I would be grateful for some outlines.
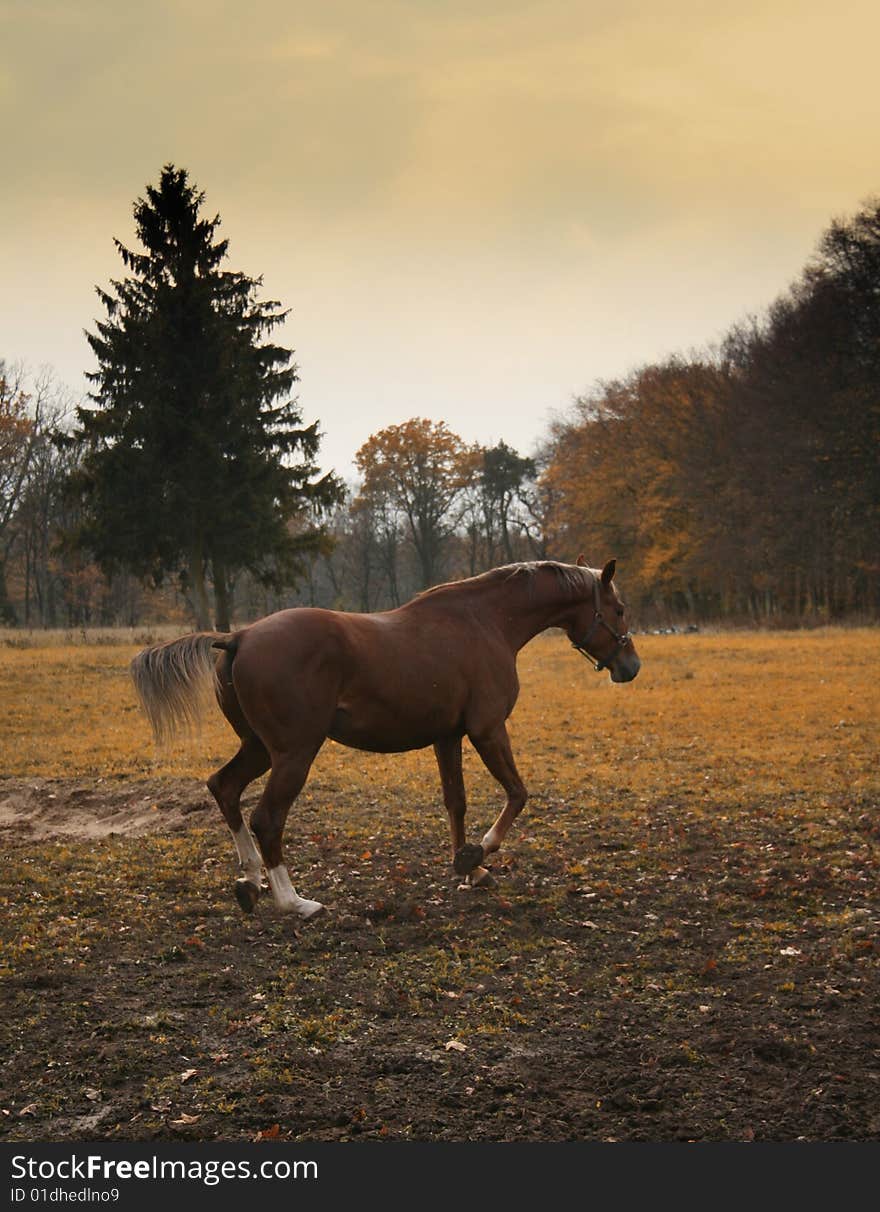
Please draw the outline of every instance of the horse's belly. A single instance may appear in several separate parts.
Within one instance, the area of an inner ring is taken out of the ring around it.
[[[329,734],[331,739],[349,747],[372,752],[391,753],[423,748],[434,743],[438,738],[459,731],[456,722],[448,713],[441,710],[434,711],[421,718],[407,718],[390,713],[371,713],[369,718],[362,718],[355,712],[341,706],[335,711]]]

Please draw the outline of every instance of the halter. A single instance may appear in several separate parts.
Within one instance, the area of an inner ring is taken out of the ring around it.
[[[572,647],[581,653],[591,664],[596,672],[601,672],[612,665],[621,650],[630,643],[632,638],[630,633],[619,634],[604,618],[601,611],[600,590],[600,581],[598,577],[594,577],[594,618],[585,636],[580,640],[572,640]],[[600,625],[604,627],[611,635],[616,642],[616,647],[608,658],[600,660],[587,650],[587,646]]]

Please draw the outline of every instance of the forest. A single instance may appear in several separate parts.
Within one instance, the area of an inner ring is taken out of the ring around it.
[[[867,201],[853,217],[831,221],[801,274],[764,313],[734,324],[717,345],[632,369],[618,380],[595,382],[553,421],[533,451],[469,443],[441,421],[418,416],[370,435],[356,454],[357,475],[348,484],[320,471],[320,425],[303,426],[291,388],[297,377],[290,351],[257,341],[287,314],[256,297],[259,281],[219,271],[227,242],[213,240],[215,225],[196,223],[201,200],[184,173],[167,166],[160,184],[135,210],[146,255],[118,248],[132,277],[102,297],[108,317],[88,339],[98,360],[90,400],[76,400],[49,368],[34,372],[10,359],[0,363],[0,624],[27,628],[138,625],[163,621],[226,628],[288,605],[305,604],[364,611],[394,607],[429,585],[521,559],[615,559],[637,626],[719,621],[780,625],[876,620],[880,608],[880,200]],[[194,456],[217,431],[212,517],[199,530],[192,521],[201,505],[177,493],[166,445],[145,462],[149,417],[165,443],[175,425],[178,481],[189,482]],[[214,411],[198,415],[178,390],[182,364],[162,308],[180,307],[181,293],[211,331],[211,358],[185,365],[183,380],[196,383]],[[189,280],[158,243],[151,222],[163,206],[198,242],[204,265]],[[123,367],[135,311],[155,363],[148,388],[135,400]]]

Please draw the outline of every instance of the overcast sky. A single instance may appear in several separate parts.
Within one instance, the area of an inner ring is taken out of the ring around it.
[[[230,242],[229,267],[264,277],[264,293],[292,309],[282,340],[296,349],[302,409],[324,429],[323,461],[348,475],[354,450],[376,429],[417,415],[445,420],[468,441],[504,439],[526,453],[540,440],[549,419],[598,378],[619,376],[637,364],[713,341],[733,322],[763,308],[798,273],[831,216],[850,214],[880,187],[880,8],[875,0],[739,0],[735,3],[664,0],[250,0],[249,4],[188,0],[0,0],[0,358],[51,365],[77,391],[92,358],[82,332],[101,314],[93,287],[123,273],[111,239],[132,240],[131,205],[167,161],[188,169]]]

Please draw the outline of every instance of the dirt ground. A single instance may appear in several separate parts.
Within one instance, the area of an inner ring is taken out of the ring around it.
[[[876,804],[862,794],[823,796],[784,789],[713,809],[684,791],[650,796],[589,782],[579,798],[538,789],[493,871],[498,883],[492,891],[460,891],[449,864],[445,824],[434,786],[405,807],[378,803],[370,790],[315,779],[290,820],[287,848],[299,890],[328,904],[324,916],[295,928],[263,902],[246,918],[233,900],[233,847],[201,784],[193,778],[0,778],[2,1017],[0,1024],[0,1137],[11,1140],[356,1140],[869,1140],[880,1136],[880,911],[877,888],[880,823]]]

